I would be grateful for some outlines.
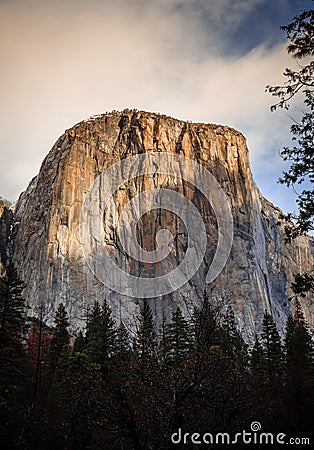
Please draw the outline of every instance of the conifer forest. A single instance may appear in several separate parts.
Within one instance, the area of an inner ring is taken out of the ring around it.
[[[64,304],[60,304],[56,312],[53,327],[48,327],[44,320],[44,308],[40,311],[37,318],[29,317],[23,295],[24,284],[19,280],[15,269],[10,265],[0,282],[0,389],[1,417],[0,440],[2,449],[43,450],[124,449],[128,450],[182,448],[171,441],[171,436],[180,429],[187,432],[212,433],[226,432],[232,434],[249,428],[250,423],[258,420],[266,431],[294,436],[313,437],[313,341],[302,311],[302,303],[297,297],[293,301],[293,315],[287,319],[285,335],[281,340],[272,316],[265,312],[261,331],[250,345],[245,342],[236,326],[232,307],[228,305],[223,315],[219,305],[213,306],[209,295],[205,292],[201,307],[196,307],[188,321],[177,307],[170,322],[165,321],[156,329],[148,299],[142,302],[136,328],[132,330],[114,320],[107,302],[95,303],[86,314],[86,322],[82,331],[71,335],[69,319]],[[184,448],[212,448],[187,442]],[[225,448],[223,444],[217,443],[216,448]]]

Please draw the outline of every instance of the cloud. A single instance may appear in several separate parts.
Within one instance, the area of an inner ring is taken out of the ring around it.
[[[185,11],[191,12],[208,20],[212,23],[215,23],[220,26],[223,24],[225,32],[230,32],[230,27],[233,29],[237,28],[258,5],[265,3],[265,0],[240,0],[236,1],[232,0],[192,0],[188,1],[178,0],[173,2],[175,3]],[[167,0],[163,0],[162,3],[165,4]]]
[[[141,0],[43,2],[14,0],[16,1],[0,3],[0,51],[2,66],[0,93],[2,101],[0,106],[1,122],[0,161],[3,173],[0,183],[0,195],[14,199],[36,173],[43,158],[63,131],[86,117],[103,112],[126,107],[162,112],[179,118],[199,121],[223,123],[237,128],[247,136],[254,170],[258,177],[265,169],[265,160],[272,168],[273,184],[280,173],[282,162],[276,150],[286,143],[289,125],[286,114],[271,115],[268,108],[273,99],[264,93],[265,85],[281,82],[281,71],[291,63],[282,44],[269,49],[262,44],[243,55],[231,56],[222,52],[221,40],[224,32],[240,26],[254,8],[266,0],[251,0],[190,1],[170,0],[145,1]]]

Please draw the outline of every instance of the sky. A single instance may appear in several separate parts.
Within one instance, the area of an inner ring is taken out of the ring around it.
[[[312,0],[54,0],[0,0],[0,165],[1,169],[0,196],[14,201],[37,173],[44,158],[64,130],[89,117],[109,111],[130,108],[163,113],[179,119],[228,125],[241,131],[247,139],[253,176],[262,193],[286,212],[295,210],[296,192],[276,182],[288,165],[282,161],[279,152],[282,147],[291,144],[290,127],[292,120],[299,120],[303,103],[296,101],[288,111],[271,113],[269,109],[274,100],[265,90],[265,86],[280,84],[285,80],[282,73],[286,67],[296,68],[296,64],[286,52],[287,40],[280,26],[289,23],[298,12],[314,7]]]

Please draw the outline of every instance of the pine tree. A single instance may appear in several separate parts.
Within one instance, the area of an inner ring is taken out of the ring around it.
[[[101,368],[99,364],[92,363],[89,358],[85,353],[75,352],[66,347],[64,347],[56,368],[54,380],[53,389],[49,398],[49,407],[53,412],[59,431],[61,443],[59,448],[80,449],[89,448],[93,440],[92,433],[92,423],[101,418],[95,418],[96,404],[100,403],[102,396],[101,390],[102,384],[102,379]]]
[[[289,412],[288,420],[290,420],[289,427],[299,432],[303,430],[307,432],[312,431],[312,423],[314,399],[313,398],[313,343],[302,309],[301,302],[297,299],[295,305],[294,315],[289,317],[286,324],[284,347],[286,370],[285,370],[287,389],[286,408]]]
[[[188,354],[191,348],[191,334],[189,325],[187,321],[183,316],[181,311],[178,306],[176,310],[173,314],[171,323],[167,325],[166,330],[166,339],[168,342],[167,346],[169,352],[168,356],[171,361],[177,363],[181,360],[185,358]]]
[[[124,321],[121,321],[119,327],[117,328],[116,351],[118,358],[125,357],[129,354],[131,348],[130,343],[128,332],[123,322]]]
[[[213,348],[220,349],[221,341],[221,334],[222,330],[217,320],[217,312],[210,304],[208,296],[206,292],[204,292],[203,304],[200,308],[196,307],[195,308],[193,316],[194,333],[195,339],[195,349],[198,354],[202,353],[206,354],[210,353],[212,347]]]
[[[147,358],[155,356],[156,344],[156,335],[154,325],[153,315],[150,307],[146,299],[144,299],[140,312],[139,321],[136,333],[135,347],[137,351],[142,358]]]
[[[308,330],[308,326],[305,319],[300,301],[297,298],[295,306],[294,316],[288,318],[286,326],[285,339],[285,355],[288,372],[292,370],[295,373],[304,374],[305,371],[310,370],[313,366],[313,341]]]
[[[289,315],[286,322],[284,340],[284,351],[285,363],[286,371],[290,371],[293,365],[294,343],[294,326],[293,319],[292,315]]]
[[[12,336],[20,335],[24,330],[26,315],[26,303],[22,295],[25,285],[17,276],[17,271],[11,263],[6,270],[5,274],[0,279],[0,333]]]
[[[262,343],[265,354],[265,362],[269,381],[274,381],[276,377],[282,374],[283,360],[283,355],[281,343],[279,334],[276,327],[275,323],[271,315],[266,311],[265,311],[263,319],[262,338]]]
[[[68,349],[70,341],[70,335],[68,330],[69,326],[69,322],[68,315],[62,302],[58,308],[55,314],[55,326],[50,343],[49,356],[50,378],[50,382],[53,382],[54,375],[57,369],[58,364],[62,354]]]
[[[102,313],[100,305],[97,300],[94,304],[88,319],[87,325],[86,338],[86,345],[85,352],[93,362],[97,363],[101,363],[103,353],[102,342]]]
[[[84,351],[89,357],[92,362],[100,365],[102,369],[103,373],[107,372],[109,361],[116,349],[117,341],[117,333],[115,323],[112,317],[110,308],[105,299],[102,307],[100,307],[99,303],[95,301],[87,327],[86,340],[87,344]]]
[[[103,341],[103,346],[104,356],[107,361],[114,353],[116,349],[117,341],[117,333],[115,321],[112,317],[111,310],[108,303],[105,299],[102,308],[102,323],[103,329],[102,333]]]
[[[224,353],[234,361],[238,364],[244,363],[247,357],[247,346],[241,334],[237,328],[233,308],[228,304],[227,309],[222,321],[222,345]]]
[[[86,339],[84,336],[82,331],[80,330],[74,342],[73,351],[76,353],[82,353],[86,347]]]
[[[0,278],[0,448],[17,448],[17,442],[22,440],[24,421],[24,417],[27,416],[27,405],[25,395],[27,391],[28,373],[28,362],[23,342],[23,337],[26,327],[26,304],[22,294],[23,290],[25,286],[17,276],[17,272],[13,265],[9,265],[6,270],[4,275]]]
[[[169,342],[167,334],[167,329],[168,325],[166,316],[163,314],[162,322],[159,328],[158,337],[158,360],[163,364],[167,362],[169,353]]]
[[[27,339],[27,352],[29,359],[33,381],[33,405],[35,405],[39,396],[40,396],[42,384],[42,380],[45,380],[47,373],[49,360],[48,359],[50,340],[50,335],[48,327],[45,324],[42,319],[42,311],[41,309],[39,319],[33,321],[32,327],[29,331]]]
[[[11,387],[16,390],[16,385],[21,383],[21,373],[25,359],[25,353],[22,340],[22,336],[25,331],[26,313],[26,304],[22,294],[25,284],[18,278],[16,269],[11,264],[7,269],[5,274],[0,280],[0,390],[2,394],[11,392]]]
[[[289,186],[299,183],[304,188],[298,195],[297,202],[299,211],[298,215],[292,214],[287,215],[289,219],[294,218],[298,227],[287,223],[286,228],[286,233],[289,240],[297,235],[314,229],[314,194],[313,184],[314,162],[313,158],[314,136],[313,131],[314,109],[314,64],[311,58],[314,54],[314,43],[313,39],[314,27],[314,9],[296,15],[292,22],[285,26],[281,27],[286,33],[289,40],[288,51],[297,61],[302,60],[302,62],[296,66],[298,70],[286,68],[284,75],[287,79],[282,86],[267,86],[266,88],[273,96],[278,97],[278,102],[270,107],[272,111],[281,108],[289,109],[291,100],[295,97],[303,98],[302,118],[291,125],[290,129],[295,146],[289,147],[284,147],[282,151],[283,160],[291,162],[288,170],[279,181]]]
[[[265,354],[257,334],[256,333],[252,351],[251,349],[250,360],[250,365],[252,372],[256,375],[261,376],[265,369]]]

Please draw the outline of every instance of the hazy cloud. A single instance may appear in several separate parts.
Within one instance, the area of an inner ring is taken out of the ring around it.
[[[2,70],[0,91],[1,99],[0,111],[1,117],[0,155],[1,171],[0,194],[13,200],[36,173],[43,158],[64,129],[91,115],[126,107],[162,112],[180,118],[198,121],[223,123],[237,128],[247,136],[254,171],[263,190],[265,163],[273,169],[267,171],[274,184],[280,173],[282,162],[276,149],[287,143],[289,121],[286,114],[271,115],[268,108],[272,100],[264,91],[265,85],[282,81],[281,72],[291,62],[286,55],[284,45],[280,44],[270,49],[261,45],[240,56],[232,56],[222,53],[221,36],[240,26],[254,8],[266,0],[207,0],[166,0],[148,1],[141,0],[40,2],[15,0],[10,2],[0,2],[0,50]],[[285,199],[278,194],[278,203],[284,206]]]

